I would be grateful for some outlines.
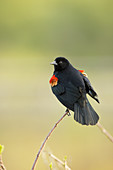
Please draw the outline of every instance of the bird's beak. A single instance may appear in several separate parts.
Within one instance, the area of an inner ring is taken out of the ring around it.
[[[53,65],[59,65],[55,62],[57,61],[54,61],[49,64]]]

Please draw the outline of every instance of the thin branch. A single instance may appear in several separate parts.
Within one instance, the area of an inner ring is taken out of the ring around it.
[[[36,156],[35,160],[31,169],[32,170],[34,170],[35,167],[41,152],[45,145],[48,139],[57,126],[63,119],[67,114],[68,116],[69,110],[66,110],[65,114],[58,120],[50,131],[46,137],[39,150],[37,155]],[[97,125],[97,126],[102,132],[107,138],[108,136],[108,138],[113,144],[113,138],[103,126],[98,122],[96,125]]]
[[[97,126],[102,132],[107,138],[108,136],[108,138],[113,144],[113,136],[111,136],[107,130],[98,122],[96,125],[97,125]]]
[[[0,155],[0,170],[6,170],[6,169],[3,163],[2,159],[2,155]]]
[[[69,112],[69,110],[66,110],[65,114],[58,120],[48,134],[41,146],[38,152],[38,154],[37,154],[34,162],[31,170],[34,170],[35,167],[41,152],[47,141],[50,136],[57,126]]]
[[[72,170],[68,167],[66,159],[64,163],[65,167],[65,170]]]
[[[54,160],[60,164],[65,167],[65,170],[71,170],[67,164],[67,163],[66,159],[65,162],[62,161],[58,158],[52,154],[48,152],[45,152],[49,154],[48,155],[54,159]]]

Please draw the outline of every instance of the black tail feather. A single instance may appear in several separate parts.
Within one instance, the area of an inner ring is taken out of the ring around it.
[[[74,106],[74,118],[75,120],[83,125],[94,125],[98,122],[99,118],[99,117],[90,104],[88,100],[87,99],[87,103],[86,101],[85,107],[82,107],[79,103],[75,103]]]

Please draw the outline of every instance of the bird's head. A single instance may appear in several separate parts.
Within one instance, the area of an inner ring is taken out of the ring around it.
[[[55,65],[54,66],[55,71],[61,71],[67,68],[69,64],[69,62],[66,58],[62,57],[57,57],[54,61],[49,64]]]

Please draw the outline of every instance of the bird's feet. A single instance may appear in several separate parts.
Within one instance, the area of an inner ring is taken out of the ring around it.
[[[67,108],[65,112],[68,112],[68,114],[66,115],[71,116],[71,114],[68,108]]]

